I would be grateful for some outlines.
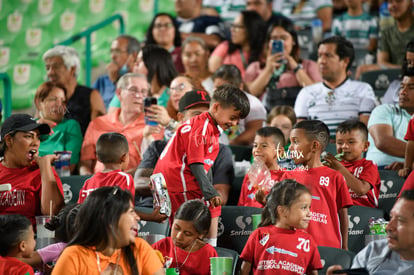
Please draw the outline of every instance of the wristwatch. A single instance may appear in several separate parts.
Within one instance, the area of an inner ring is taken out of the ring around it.
[[[298,70],[303,69],[303,66],[301,64],[297,64],[299,65],[292,71],[296,74]]]

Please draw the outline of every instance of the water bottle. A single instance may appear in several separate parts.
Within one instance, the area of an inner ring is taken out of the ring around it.
[[[314,19],[312,22],[312,30],[313,44],[316,45],[322,40],[323,33],[322,26],[322,21],[319,19]]]
[[[314,52],[316,52],[318,43],[322,40],[323,34],[322,25],[322,21],[319,19],[314,19],[312,22],[312,41],[313,41],[311,49],[311,53]]]

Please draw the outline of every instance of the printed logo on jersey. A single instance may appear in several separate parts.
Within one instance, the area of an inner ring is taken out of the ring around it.
[[[390,192],[394,184],[392,180],[384,181],[386,180],[381,180],[381,184],[380,189],[379,199],[393,199],[397,197],[398,193],[396,192]]]
[[[304,267],[298,265],[285,260],[277,260],[271,259],[273,260],[263,260],[259,261],[257,268],[257,270],[281,270],[290,271],[294,273],[301,274],[301,275],[305,273],[305,271]]]
[[[20,206],[25,205],[25,190],[20,190],[12,189],[12,190],[0,193],[0,206],[12,207],[13,206]]]
[[[359,224],[360,220],[361,220],[359,216],[354,216],[351,220],[351,215],[348,215],[348,222],[349,220],[348,229],[348,234],[351,235],[362,235],[364,234],[364,230],[363,229],[359,230],[355,230],[353,229],[355,225]]]
[[[269,238],[269,234],[264,234],[260,240],[259,243],[263,246],[268,242]]]
[[[315,222],[327,224],[327,215],[325,214],[315,212],[311,212],[311,220]]]
[[[267,247],[266,252],[267,252],[273,255],[274,253],[285,254],[295,257],[297,257],[297,253],[292,252],[281,248],[277,248],[277,247],[272,246],[268,248]]]
[[[205,158],[204,163],[210,166],[212,166],[214,162],[214,161],[210,159],[206,159]]]

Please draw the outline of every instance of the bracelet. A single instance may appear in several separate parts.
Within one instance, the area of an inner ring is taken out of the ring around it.
[[[173,119],[171,119],[168,123],[165,128],[168,130],[173,131],[174,131],[178,124],[178,122]]]
[[[303,66],[301,64],[297,64],[299,65],[294,69],[293,70],[294,73],[296,74],[298,70],[303,69]]]

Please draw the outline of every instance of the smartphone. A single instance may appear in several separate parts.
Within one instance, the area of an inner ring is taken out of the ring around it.
[[[283,40],[271,40],[271,52],[272,54],[279,53],[283,53],[284,49],[283,42]]]
[[[144,98],[144,104],[145,119],[145,123],[146,125],[155,126],[159,124],[155,121],[150,120],[146,115],[147,111],[146,112],[145,108],[152,106],[150,105],[157,105],[157,98],[153,97],[148,97]]]
[[[356,275],[369,275],[369,274],[366,268],[357,268],[353,269],[347,269],[337,270],[333,271],[333,274],[341,274]]]

